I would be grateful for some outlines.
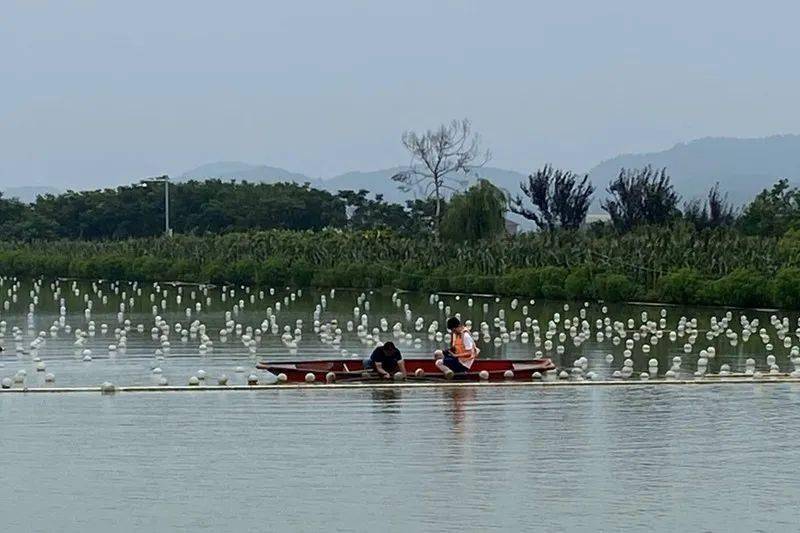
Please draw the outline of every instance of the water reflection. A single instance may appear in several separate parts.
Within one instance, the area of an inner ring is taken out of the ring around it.
[[[402,399],[402,388],[389,387],[387,388],[378,388],[370,390],[372,398],[380,407],[382,411],[391,412],[397,412],[399,407],[399,400]]]
[[[477,392],[475,387],[456,387],[458,388],[444,389],[442,395],[445,400],[446,405],[450,406],[449,412],[451,424],[449,428],[457,434],[463,434],[468,425],[469,407],[471,403],[475,400]]]
[[[447,389],[295,390],[224,394],[92,395],[0,395],[0,451],[6,483],[0,484],[0,514],[8,531],[107,531],[110,523],[121,531],[153,530],[257,531],[261,530],[448,531],[794,531],[800,495],[793,466],[800,434],[800,386],[788,385],[758,386],[544,389],[477,387]]]

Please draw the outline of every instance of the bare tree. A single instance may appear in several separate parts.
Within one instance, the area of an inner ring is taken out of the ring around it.
[[[435,200],[434,231],[438,238],[442,216],[442,202],[447,191],[455,192],[466,187],[466,180],[456,180],[455,175],[460,173],[466,175],[476,168],[482,167],[490,158],[490,151],[481,152],[479,135],[472,133],[469,119],[454,120],[448,125],[443,124],[437,130],[429,130],[422,134],[406,131],[402,137],[402,142],[413,158],[408,169],[391,177],[400,184],[400,188],[406,192],[413,190],[421,190],[425,197]]]
[[[580,176],[570,171],[565,171],[546,165],[534,174],[528,176],[527,182],[520,183],[520,188],[532,205],[534,209],[527,208],[519,194],[511,202],[511,211],[533,221],[539,229],[551,231],[559,227],[572,230],[578,229],[585,220],[595,188],[589,181],[589,175]]]

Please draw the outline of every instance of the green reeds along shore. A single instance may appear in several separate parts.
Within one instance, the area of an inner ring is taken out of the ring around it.
[[[749,307],[764,306],[800,309],[800,242],[791,231],[781,238],[748,236],[730,228],[698,231],[683,223],[668,227],[642,227],[624,234],[596,234],[589,230],[531,233],[489,241],[452,242],[382,230],[355,231],[347,230],[296,231],[278,230],[198,236],[182,235],[110,241],[85,241],[65,240],[22,242],[0,241],[0,275],[7,276],[202,282],[263,286],[299,286],[373,288],[384,287],[413,290],[487,293],[545,299],[596,299],[608,301],[640,300],[701,305],[706,304]]]

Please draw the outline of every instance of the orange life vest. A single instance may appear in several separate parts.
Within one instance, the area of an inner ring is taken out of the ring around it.
[[[465,348],[462,335],[457,335],[453,332],[451,335],[451,343],[450,341],[452,355],[458,358],[461,363],[466,367],[469,368],[475,359],[474,351],[470,352]]]

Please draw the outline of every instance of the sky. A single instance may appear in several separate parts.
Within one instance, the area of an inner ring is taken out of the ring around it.
[[[151,175],[176,174],[207,162],[234,160],[277,166],[316,177],[328,177],[350,170],[373,170],[409,162],[399,139],[404,130],[424,130],[455,118],[468,117],[493,155],[491,165],[526,172],[548,162],[581,172],[616,154],[666,149],[676,143],[706,136],[756,137],[782,133],[800,133],[800,72],[798,68],[800,3],[785,1],[512,1],[404,0],[400,2],[338,0],[334,1],[72,0],[3,0],[0,21],[0,186],[43,185],[76,189],[129,183]]]

